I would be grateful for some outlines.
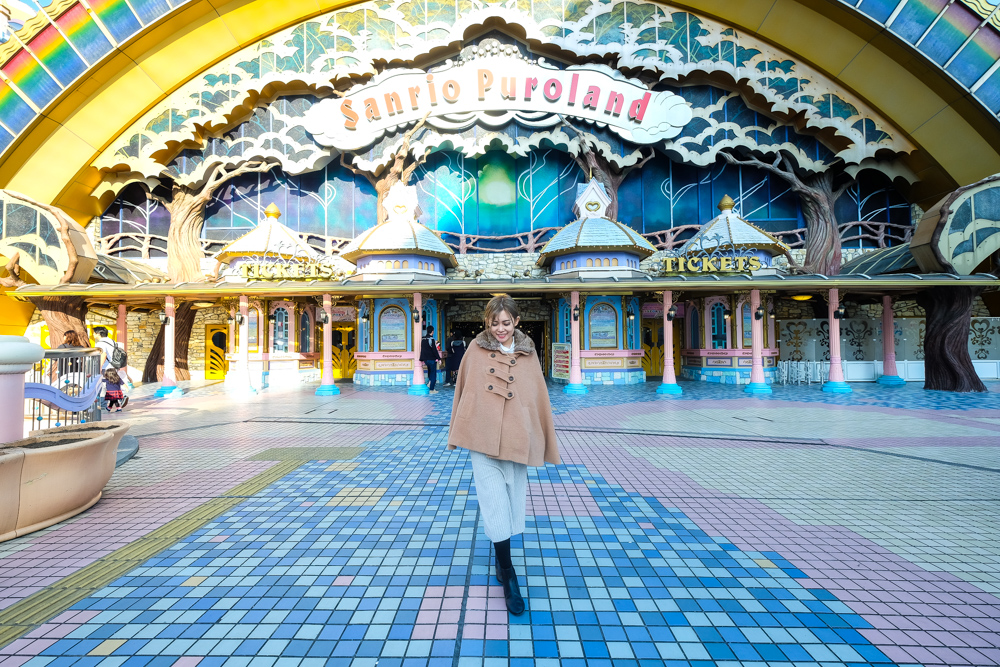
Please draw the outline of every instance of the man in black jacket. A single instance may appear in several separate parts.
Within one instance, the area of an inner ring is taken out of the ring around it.
[[[421,342],[420,356],[419,361],[425,363],[429,377],[429,390],[432,394],[436,392],[437,368],[437,362],[440,358],[435,339],[433,338],[434,326],[428,326]]]

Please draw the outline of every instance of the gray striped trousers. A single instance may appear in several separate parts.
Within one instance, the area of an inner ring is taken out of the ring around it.
[[[493,542],[501,542],[513,536],[524,532],[527,488],[527,465],[493,458],[481,453],[470,451],[477,498],[482,516],[486,535]]]

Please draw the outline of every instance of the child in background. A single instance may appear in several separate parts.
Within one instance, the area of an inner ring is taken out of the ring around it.
[[[107,408],[108,412],[120,412],[122,409],[122,403],[124,396],[123,382],[115,368],[106,368],[103,373],[103,378],[101,392],[104,397],[107,401]]]

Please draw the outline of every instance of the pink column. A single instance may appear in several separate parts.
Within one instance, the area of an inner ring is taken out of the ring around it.
[[[123,351],[127,352],[127,313],[125,303],[121,303],[118,305],[116,326],[117,332],[117,343],[122,347]]]
[[[33,365],[43,358],[44,350],[40,345],[29,342],[25,336],[0,336],[0,443],[7,443],[22,439],[25,434],[24,412],[25,408],[25,374],[32,369]]]
[[[341,393],[339,389],[335,384],[333,374],[332,349],[332,313],[333,301],[331,295],[323,294],[323,309],[326,315],[326,321],[323,326],[323,365],[321,385],[317,389],[315,395],[337,395]]]
[[[235,351],[236,339],[236,327],[237,325],[236,320],[237,310],[231,307],[229,311],[229,326],[227,342],[227,354],[231,354]]]
[[[757,311],[761,304],[760,291],[756,289],[750,291],[750,306],[752,315],[751,328],[752,363],[750,381],[744,391],[753,394],[771,394],[772,390],[766,381],[763,370],[763,328],[764,318],[757,319]]]
[[[429,395],[429,390],[425,383],[424,375],[422,366],[419,360],[422,335],[420,316],[422,309],[422,298],[420,293],[416,292],[413,295],[413,313],[417,314],[413,324],[413,363],[414,363],[412,383],[407,392],[412,395]]]
[[[882,329],[883,355],[883,371],[881,376],[877,379],[877,383],[890,386],[898,386],[905,385],[906,381],[897,372],[894,336],[894,314],[891,296],[883,296]]]
[[[251,380],[249,368],[249,320],[248,316],[249,308],[247,295],[240,295],[237,316],[238,336],[237,357],[235,369],[227,374],[227,391],[240,395],[256,394],[256,390]]]
[[[175,302],[173,296],[165,296],[164,313],[167,317],[163,328],[164,338],[164,352],[163,375],[161,385],[155,393],[156,397],[164,398],[180,396],[184,393],[176,385],[175,360]]]
[[[249,324],[248,311],[249,313],[248,298],[245,294],[239,297],[239,309],[240,321],[239,326],[238,372],[239,376],[249,379]]]
[[[830,289],[828,303],[829,339],[830,358],[829,375],[828,381],[823,385],[822,390],[826,392],[839,393],[850,393],[852,390],[849,384],[845,382],[842,369],[840,351],[840,320],[834,315],[839,307],[839,289]]]
[[[673,358],[673,335],[672,330],[673,322],[669,314],[672,303],[672,292],[668,290],[663,292],[663,355],[664,353],[662,383],[656,390],[658,394],[676,395],[684,392],[676,381]]]
[[[571,394],[586,394],[589,390],[582,382],[581,360],[580,321],[575,319],[578,312],[580,318],[584,317],[579,308],[579,292],[574,290],[571,294],[570,310],[572,319],[571,324],[571,363],[569,383],[564,388],[564,393]]]

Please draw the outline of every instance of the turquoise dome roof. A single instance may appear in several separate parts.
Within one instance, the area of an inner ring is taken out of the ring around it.
[[[340,251],[340,256],[349,261],[353,262],[362,257],[370,255],[407,254],[425,255],[441,258],[445,263],[453,268],[457,265],[453,250],[428,228],[416,221],[387,221],[363,232]]]
[[[541,251],[540,263],[544,263],[553,258],[570,253],[601,250],[613,250],[633,253],[645,257],[652,255],[657,249],[640,234],[622,223],[603,218],[592,217],[575,221],[559,230],[554,237],[547,242]]]

